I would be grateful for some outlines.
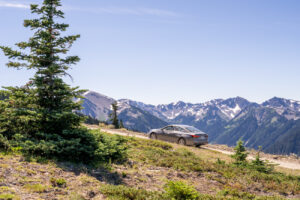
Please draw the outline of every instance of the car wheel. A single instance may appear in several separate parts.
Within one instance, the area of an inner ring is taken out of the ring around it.
[[[156,140],[157,138],[157,137],[155,133],[151,133],[150,135],[150,139]]]
[[[186,142],[184,138],[180,138],[178,141],[178,144],[181,145],[186,145]]]

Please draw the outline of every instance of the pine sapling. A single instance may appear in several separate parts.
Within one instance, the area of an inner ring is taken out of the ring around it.
[[[246,159],[248,155],[248,153],[247,153],[242,140],[240,138],[240,141],[239,139],[235,148],[234,147],[235,153],[236,154],[232,155],[232,159],[233,157],[235,161],[234,162],[235,165],[243,165],[247,163],[247,160]]]

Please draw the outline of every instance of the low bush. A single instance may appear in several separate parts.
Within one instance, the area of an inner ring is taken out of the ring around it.
[[[115,162],[125,160],[127,156],[127,150],[126,139],[118,136],[109,135],[95,131],[90,131],[85,128],[79,128],[81,129],[67,130],[60,135],[54,134],[36,133],[36,137],[27,137],[26,135],[16,134],[13,136],[11,140],[8,140],[0,133],[0,148],[4,149],[7,151],[12,151],[16,149],[27,157],[34,156],[65,161],[88,163],[107,162]]]
[[[0,194],[0,199],[3,200],[10,200],[19,199],[21,198],[16,198],[14,194],[9,194],[4,193]]]
[[[199,194],[194,187],[191,186],[181,181],[169,181],[165,186],[164,188],[166,192],[165,197],[166,195],[167,199],[174,200],[198,200],[200,199],[200,195]]]
[[[122,185],[118,186],[112,185],[104,185],[100,188],[100,192],[111,199],[120,200],[170,200],[166,198],[165,198],[163,194],[163,193],[155,191],[149,191],[142,189],[138,189],[130,187],[127,187]]]
[[[274,165],[270,164],[266,161],[262,160],[260,156],[261,147],[259,147],[259,151],[257,152],[256,159],[251,162],[248,166],[250,169],[253,169],[263,173],[271,173],[274,169]]]
[[[67,186],[67,183],[65,179],[61,178],[57,179],[52,177],[50,180],[51,183],[53,187],[62,187],[63,188]]]

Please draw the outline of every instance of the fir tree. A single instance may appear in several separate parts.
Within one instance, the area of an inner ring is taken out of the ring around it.
[[[120,127],[120,126],[117,113],[118,107],[117,102],[115,102],[111,105],[112,107],[112,113],[110,115],[111,120],[110,118],[110,120],[116,129],[119,129]]]
[[[274,166],[268,163],[261,159],[260,154],[262,147],[260,146],[256,156],[255,160],[252,161],[250,165],[250,167],[260,172],[266,173],[270,173],[272,170],[273,172]]]
[[[120,120],[120,124],[119,122],[120,126],[120,128],[125,128],[123,122],[123,120]]]
[[[66,31],[69,26],[68,24],[54,22],[56,19],[64,17],[64,13],[58,9],[61,5],[59,0],[44,0],[42,6],[35,5],[31,5],[31,12],[40,16],[38,19],[24,20],[24,26],[29,28],[35,31],[34,35],[26,42],[21,42],[16,44],[22,51],[15,51],[8,47],[0,47],[3,51],[11,60],[7,65],[7,67],[32,69],[36,72],[30,83],[30,88],[34,88],[36,93],[36,102],[41,120],[41,124],[40,131],[45,132],[54,132],[59,134],[64,130],[79,127],[81,121],[81,117],[71,112],[74,110],[79,110],[81,107],[80,103],[74,103],[72,99],[80,96],[82,91],[76,90],[79,88],[72,88],[61,79],[68,74],[67,71],[71,65],[75,64],[79,61],[79,57],[75,56],[63,56],[68,52],[74,41],[81,36],[77,35],[67,36],[61,36],[62,32]],[[12,88],[5,88],[13,92]]]
[[[247,164],[246,163],[247,161],[246,160],[248,153],[247,153],[245,148],[243,144],[243,141],[240,139],[237,143],[236,147],[234,148],[235,152],[235,154],[231,156],[233,157],[232,158],[236,159],[235,160],[234,164],[239,165]]]
[[[81,103],[72,101],[75,98],[79,98],[82,91],[77,88],[72,88],[63,81],[63,77],[68,76],[67,70],[79,61],[79,57],[66,55],[75,41],[81,36],[78,35],[62,36],[62,33],[66,31],[70,25],[56,22],[57,19],[64,18],[64,14],[59,8],[61,5],[60,0],[44,0],[42,5],[31,5],[31,12],[39,17],[35,19],[25,20],[23,25],[34,31],[33,36],[26,42],[21,42],[16,44],[20,50],[13,50],[12,48],[0,46],[4,53],[10,60],[6,65],[10,68],[14,68],[18,69],[23,68],[36,71],[34,76],[24,87],[5,87],[5,91],[1,91],[1,97],[10,97],[0,101],[0,134],[8,140],[15,139],[14,145],[22,146],[22,150],[28,153],[42,155],[50,157],[57,157],[71,159],[88,159],[93,157],[97,145],[90,134],[84,129],[79,126],[84,118],[75,114],[74,111],[81,109]]]

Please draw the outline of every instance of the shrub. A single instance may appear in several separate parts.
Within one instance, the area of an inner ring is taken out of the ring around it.
[[[127,150],[128,148],[127,143],[127,139],[124,137],[117,135],[111,135],[103,133],[101,133],[98,131],[93,131],[94,136],[95,134],[95,139],[97,143],[97,148],[94,155],[97,161],[104,162],[105,162],[109,161],[110,163],[115,162],[124,161],[127,157]]]
[[[218,192],[218,195],[222,197],[226,197],[226,199],[239,199],[250,200],[255,199],[255,195],[245,192],[241,192],[235,189],[230,188],[226,188]]]
[[[0,199],[3,200],[11,200],[16,199],[14,194],[9,194],[4,193],[0,194]]]
[[[8,139],[0,133],[0,149],[5,150],[6,150],[6,151],[10,149],[10,144]]]
[[[26,184],[24,187],[29,191],[39,193],[43,193],[47,191],[48,187],[40,184]]]
[[[246,160],[248,153],[247,153],[245,148],[243,144],[243,141],[240,139],[237,143],[236,147],[234,148],[235,152],[235,154],[231,156],[233,157],[232,158],[236,159],[235,160],[234,164],[237,165],[245,165],[247,161]]]
[[[66,187],[67,185],[67,184],[66,180],[62,178],[56,179],[52,177],[50,180],[51,183],[53,187]]]
[[[171,181],[167,183],[164,189],[165,189],[166,193],[166,197],[169,199],[176,200],[197,200],[200,198],[200,194],[191,186],[190,186],[183,182],[179,181]]]
[[[0,134],[0,145],[8,147],[10,151],[17,149],[27,157],[33,156],[37,157],[41,157],[49,159],[55,159],[65,161],[80,162],[84,163],[115,162],[125,160],[127,156],[127,150],[126,139],[119,136],[109,135],[95,131],[90,131],[85,128],[79,128],[81,129],[66,130],[60,135],[55,134],[37,133],[35,138],[29,137],[19,134],[14,135],[10,141]]]
[[[274,169],[274,165],[272,165],[268,163],[263,160],[261,160],[260,155],[261,147],[259,147],[259,151],[257,152],[256,159],[251,162],[249,166],[251,168],[263,173],[269,173],[273,171]]]
[[[224,161],[219,158],[218,158],[216,162],[216,164],[221,165],[225,165],[226,164],[225,161]]]
[[[159,192],[152,191],[148,191],[143,189],[138,189],[130,187],[127,187],[122,185],[118,186],[112,185],[103,185],[100,189],[101,193],[108,197],[113,198],[111,199],[130,200],[169,200],[163,196],[163,193]]]

